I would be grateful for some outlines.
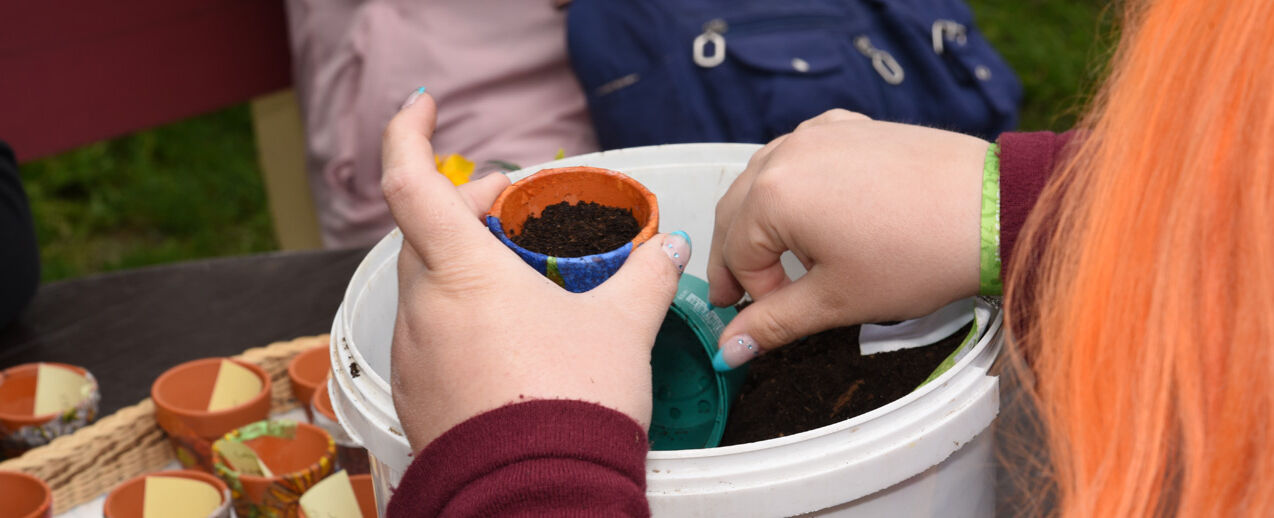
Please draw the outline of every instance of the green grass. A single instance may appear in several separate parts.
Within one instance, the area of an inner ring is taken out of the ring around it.
[[[246,104],[158,128],[100,143],[23,165],[23,179],[32,201],[42,255],[44,280],[55,280],[111,270],[199,258],[276,250]],[[982,31],[1020,75],[1025,91],[1020,130],[1063,130],[1071,126],[1097,80],[1111,40],[1111,16],[1097,0],[969,0]]]

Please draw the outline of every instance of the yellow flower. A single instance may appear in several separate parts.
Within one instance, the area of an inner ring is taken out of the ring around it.
[[[435,154],[435,160],[438,171],[450,180],[453,184],[458,186],[468,182],[475,168],[475,163],[458,154],[451,154],[444,158]]]

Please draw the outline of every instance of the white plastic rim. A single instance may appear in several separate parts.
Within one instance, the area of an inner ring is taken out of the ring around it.
[[[1001,318],[999,310],[979,301],[981,337],[946,373],[910,394],[876,410],[833,425],[782,438],[720,448],[650,452],[647,462],[647,497],[656,516],[786,516],[808,513],[820,515],[983,516],[993,514],[995,481],[989,427],[999,409],[997,379],[987,373],[999,350]],[[396,229],[379,242],[355,271],[333,323],[331,344],[332,376],[329,384],[334,410],[349,436],[368,449],[381,513],[410,462],[410,448],[398,422],[388,384],[390,346],[397,302],[396,260],[403,238]],[[510,174],[515,181],[544,168],[584,165],[608,168],[626,173],[646,185],[659,198],[661,231],[685,230],[698,246],[685,271],[706,278],[707,247],[711,240],[715,204],[759,146],[748,144],[685,144],[624,149],[561,159]],[[793,278],[805,273],[799,262],[788,253],[782,263]]]

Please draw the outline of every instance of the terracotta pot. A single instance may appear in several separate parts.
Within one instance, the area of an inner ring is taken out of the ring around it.
[[[313,395],[319,384],[324,382],[330,369],[329,349],[327,345],[323,345],[306,350],[295,356],[288,366],[287,370],[293,394],[303,407],[309,420],[313,422],[314,418],[310,404]]]
[[[100,392],[94,377],[83,368],[62,363],[42,362],[46,365],[68,369],[86,378],[91,386],[90,394],[75,407],[64,412],[34,415],[35,394],[40,363],[34,363],[19,365],[0,372],[0,458],[15,457],[34,447],[42,446],[58,436],[70,434],[92,422],[97,415]]]
[[[367,450],[350,438],[339,423],[331,402],[328,383],[322,383],[315,392],[311,404],[315,411],[314,418],[314,423],[322,428],[332,436],[337,448],[338,466],[352,474],[364,474],[370,472],[370,464]]]
[[[658,206],[655,196],[642,185],[624,174],[605,169],[589,167],[569,167],[543,170],[510,186],[496,199],[487,217],[487,226],[504,244],[512,249],[525,261],[537,270],[568,290],[574,292],[585,292],[600,284],[616,272],[634,248],[658,232]],[[588,202],[630,210],[642,229],[632,241],[614,250],[589,256],[568,258],[552,257],[520,247],[509,238],[509,234],[519,235],[527,219],[541,214],[544,208],[563,201],[571,203]]]
[[[230,518],[230,507],[231,499],[228,487],[218,478],[207,473],[194,470],[172,470],[145,474],[133,478],[115,487],[107,496],[103,506],[103,514],[105,518],[143,518],[146,479],[153,476],[182,478],[200,481],[214,487],[218,493],[222,495],[222,502],[215,512],[209,515],[209,518]]]
[[[363,518],[376,518],[378,514],[374,491],[374,487],[371,475],[367,474],[362,474],[358,475],[351,475],[349,478]],[[298,515],[302,518],[307,518],[307,514],[302,509]]]
[[[19,472],[7,471],[0,471],[0,506],[0,518],[52,518],[52,492],[49,486],[42,480],[34,476]]]
[[[255,422],[230,432],[212,446],[216,474],[224,480],[231,490],[236,516],[296,516],[299,511],[299,498],[313,485],[332,473],[335,460],[335,445],[331,437],[322,429],[314,425],[283,420]],[[262,461],[274,473],[273,477],[246,475],[234,470],[220,453],[220,448],[224,441],[240,441],[254,450]]]
[[[170,369],[158,377],[152,386],[151,396],[155,404],[155,418],[168,435],[183,466],[187,468],[197,467],[212,472],[211,443],[227,433],[241,426],[265,419],[269,416],[271,387],[269,376],[259,366],[235,360],[231,360],[255,373],[262,382],[262,390],[248,402],[231,408],[212,412],[206,410],[223,358],[207,358],[184,363]]]

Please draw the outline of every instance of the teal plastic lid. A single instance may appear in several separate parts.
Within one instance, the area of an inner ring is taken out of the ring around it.
[[[723,329],[738,313],[733,307],[715,308],[708,303],[708,283],[702,279],[685,273],[680,280],[677,294],[656,338],[652,351],[653,397],[652,423],[648,435],[652,450],[675,450],[717,447],[723,434],[729,410],[746,375],[746,368],[741,368],[719,374],[713,369],[711,361],[717,350],[717,341]]]

